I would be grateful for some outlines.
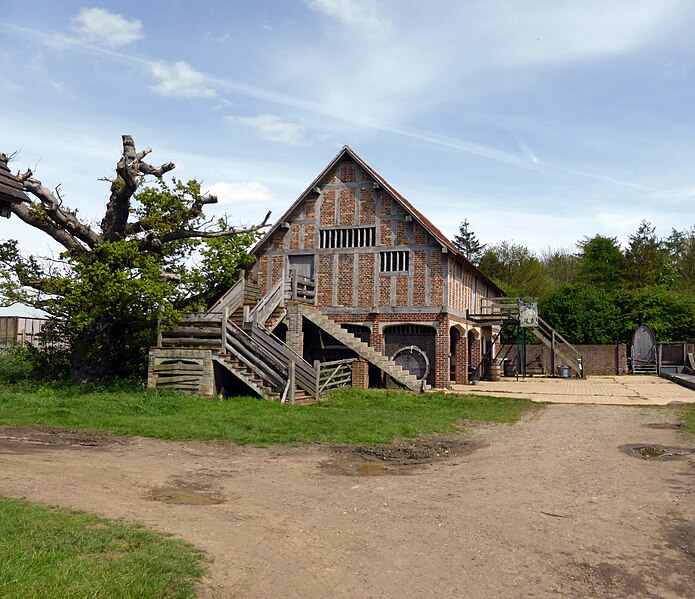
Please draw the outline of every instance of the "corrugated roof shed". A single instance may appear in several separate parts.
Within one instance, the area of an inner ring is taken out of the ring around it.
[[[19,203],[23,201],[29,201],[29,199],[22,190],[22,183],[11,172],[8,166],[8,158],[6,154],[0,152],[0,215],[9,218],[10,215],[9,204],[14,203]]]

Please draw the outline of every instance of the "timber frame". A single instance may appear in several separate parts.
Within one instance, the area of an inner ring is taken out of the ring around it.
[[[518,320],[518,313],[509,313],[509,303],[494,301],[504,294],[501,289],[462,254],[434,225],[346,145],[251,250],[257,262],[228,293],[205,314],[187,319],[183,326],[192,332],[196,320],[208,327],[215,321],[214,337],[200,342],[210,343],[214,362],[260,396],[281,400],[318,399],[331,381],[349,384],[348,363],[363,384],[382,385],[391,382],[415,391],[466,383],[485,376],[495,362],[501,328]],[[156,352],[168,345],[197,347],[194,338],[179,333],[161,339]],[[230,391],[227,374],[221,373],[202,395]],[[581,356],[575,369],[581,376]],[[330,364],[337,372],[325,374]]]

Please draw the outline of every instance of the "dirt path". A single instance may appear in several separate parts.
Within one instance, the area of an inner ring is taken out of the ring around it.
[[[0,428],[0,494],[142,521],[158,529],[174,533],[207,550],[214,560],[200,597],[636,597],[685,598],[695,593],[695,439],[666,427],[675,421],[674,408],[641,408],[616,406],[550,405],[514,425],[478,425],[443,441],[431,437],[418,444],[402,444],[385,452],[360,452],[324,446],[263,449],[132,439],[54,431]],[[635,445],[669,449],[660,457],[641,458],[630,449]]]

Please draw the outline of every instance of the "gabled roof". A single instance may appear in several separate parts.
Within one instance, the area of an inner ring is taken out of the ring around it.
[[[499,286],[480,270],[430,221],[423,215],[406,199],[349,147],[345,144],[335,157],[313,181],[299,197],[277,221],[260,241],[254,247],[251,251],[252,254],[268,240],[281,224],[308,196],[328,173],[336,167],[344,158],[348,157],[354,161],[382,186],[391,196],[398,203],[435,239],[445,248],[466,263],[499,292],[503,293]]]

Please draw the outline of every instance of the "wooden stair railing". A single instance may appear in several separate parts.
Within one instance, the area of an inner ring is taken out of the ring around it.
[[[294,383],[289,391],[293,393],[294,384],[313,397],[317,397],[317,389],[316,384],[317,374],[313,367],[280,340],[262,327],[254,323],[249,330],[245,331],[232,322],[228,322],[225,330],[224,349],[233,358],[241,357],[244,363],[265,380],[276,392],[283,393],[288,382],[294,379]]]
[[[230,315],[233,313],[243,305],[245,296],[245,290],[246,282],[243,275],[225,294],[212,305],[206,313],[210,318],[219,317],[219,314],[226,308]]]
[[[284,280],[280,279],[265,296],[261,298],[256,305],[244,314],[244,324],[251,323],[257,324],[263,326],[271,315],[276,309],[284,304],[285,296],[284,290],[285,284]]]
[[[554,352],[562,358],[578,373],[579,377],[584,378],[584,371],[583,358],[580,352],[569,343],[560,333],[556,331],[546,322],[539,316],[538,319],[538,327],[531,327],[530,330],[547,346]]]

